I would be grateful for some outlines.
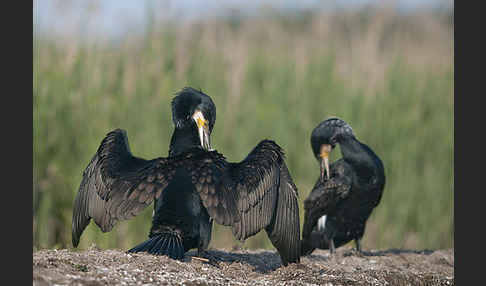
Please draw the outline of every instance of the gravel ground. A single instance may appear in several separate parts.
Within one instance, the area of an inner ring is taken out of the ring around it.
[[[92,247],[88,250],[78,251],[66,249],[39,250],[33,253],[33,285],[249,285],[454,285],[454,250],[421,251],[392,249],[388,250],[370,250],[360,254],[350,249],[342,248],[338,249],[336,255],[330,258],[328,251],[317,250],[307,257],[303,257],[300,264],[292,264],[287,267],[281,266],[279,254],[270,250],[211,250],[207,253],[213,258],[208,262],[193,258],[195,251],[188,251],[183,262],[170,259],[164,256],[155,256],[147,254],[129,254],[119,250],[102,250]]]

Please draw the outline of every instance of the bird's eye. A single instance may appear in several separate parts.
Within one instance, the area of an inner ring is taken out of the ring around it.
[[[337,143],[338,135],[336,134],[334,135],[330,138],[329,143],[334,147]]]

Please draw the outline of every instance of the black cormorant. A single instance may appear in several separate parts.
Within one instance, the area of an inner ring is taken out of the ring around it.
[[[329,118],[318,125],[313,131],[311,137],[311,146],[315,157],[320,163],[321,174],[314,187],[304,203],[305,213],[302,237],[302,255],[308,255],[316,248],[329,249],[331,254],[335,253],[335,249],[353,240],[355,241],[357,250],[361,252],[361,239],[364,235],[366,222],[373,210],[380,203],[385,183],[384,167],[381,160],[370,148],[356,138],[351,127],[343,120],[336,118]],[[329,154],[337,143],[341,148],[342,158],[333,163],[329,166]]]
[[[143,251],[154,254],[163,254],[175,259],[183,259],[185,252],[193,248],[198,248],[198,255],[202,255],[210,242],[213,218],[219,224],[232,227],[233,236],[242,241],[264,229],[273,244],[277,249],[284,265],[300,261],[300,238],[298,193],[284,161],[284,151],[273,141],[263,140],[239,163],[228,162],[223,155],[210,148],[210,135],[215,123],[216,109],[212,99],[202,92],[186,87],[172,100],[172,114],[175,127],[170,143],[169,156],[148,160],[133,156],[130,150],[126,132],[120,128],[111,132],[103,139],[99,148],[84,172],[74,206],[72,226],[72,244],[77,247],[81,234],[92,218],[103,232],[110,231],[118,220],[131,219],[154,201],[154,213],[148,240],[132,248],[129,252]]]

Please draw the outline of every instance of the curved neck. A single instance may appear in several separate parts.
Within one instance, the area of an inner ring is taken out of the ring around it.
[[[383,166],[381,161],[373,151],[366,145],[358,141],[355,137],[351,136],[343,136],[339,141],[342,157],[344,160],[358,170],[361,177],[366,178],[373,176],[378,176],[385,171],[383,171]]]
[[[169,156],[174,156],[182,153],[190,149],[195,148],[201,148],[199,136],[197,130],[196,124],[186,124],[179,128],[175,128],[173,133],[171,139],[169,150]]]

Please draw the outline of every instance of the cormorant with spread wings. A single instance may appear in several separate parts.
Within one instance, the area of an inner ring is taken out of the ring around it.
[[[304,202],[305,213],[302,237],[302,255],[308,255],[316,248],[329,249],[331,254],[335,253],[335,248],[342,246],[352,240],[356,242],[357,251],[361,252],[361,246],[360,241],[364,234],[366,222],[373,210],[380,203],[385,183],[385,176],[383,164],[379,157],[365,144],[357,140],[352,129],[345,121],[337,118],[329,118],[318,125],[313,131],[311,137],[311,146],[315,157],[320,162],[321,174],[313,189]],[[342,158],[333,163],[329,166],[329,154],[338,142],[342,153]]]
[[[232,227],[233,236],[242,241],[264,229],[279,253],[284,265],[300,262],[300,238],[298,193],[286,166],[283,150],[273,141],[263,140],[239,163],[228,162],[225,157],[210,147],[210,135],[215,123],[216,109],[212,99],[202,92],[186,87],[172,100],[172,114],[175,127],[170,143],[169,156],[148,160],[132,156],[125,130],[117,129],[107,134],[84,172],[74,206],[72,225],[72,243],[77,248],[81,234],[92,218],[104,233],[110,231],[118,221],[132,218],[154,201],[154,213],[148,239],[128,251],[167,255],[175,259],[183,259],[185,252],[193,248],[198,248],[198,255],[202,255],[210,242],[213,219],[220,224]]]

